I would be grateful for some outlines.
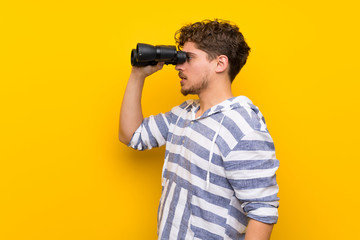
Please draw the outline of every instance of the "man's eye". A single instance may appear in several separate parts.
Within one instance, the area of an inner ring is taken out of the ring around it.
[[[192,57],[187,55],[186,57],[187,61],[189,61],[193,58]]]

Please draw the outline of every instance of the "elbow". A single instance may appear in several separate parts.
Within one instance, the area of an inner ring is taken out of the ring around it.
[[[126,145],[130,144],[129,143],[129,141],[126,141],[126,139],[120,136],[118,137],[120,138],[118,138],[120,142]]]
[[[124,134],[120,131],[119,130],[118,140],[122,143],[128,146],[131,140],[131,136],[126,136],[128,135]]]

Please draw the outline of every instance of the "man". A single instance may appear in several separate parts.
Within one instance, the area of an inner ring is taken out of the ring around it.
[[[220,20],[205,21],[183,26],[176,34],[176,39],[180,49],[187,53],[187,62],[175,66],[179,73],[182,95],[193,94],[198,95],[199,100],[189,100],[174,108],[168,113],[143,118],[141,106],[141,96],[145,78],[164,67],[160,62],[157,66],[133,67],[124,96],[120,115],[119,140],[137,150],[143,150],[166,145],[165,159],[162,176],[162,192],[158,212],[158,239],[237,239],[256,240],[269,239],[273,226],[277,222],[278,190],[275,173],[279,165],[275,155],[274,145],[265,124],[265,120],[257,107],[245,96],[234,97],[231,91],[231,83],[245,63],[250,50],[237,26]]]

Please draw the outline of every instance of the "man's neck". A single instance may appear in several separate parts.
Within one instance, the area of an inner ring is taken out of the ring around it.
[[[210,86],[206,89],[200,93],[198,95],[200,103],[200,108],[196,114],[196,117],[200,117],[203,113],[212,107],[228,99],[233,97],[233,95],[231,89],[231,85],[230,83],[228,84],[219,84]]]

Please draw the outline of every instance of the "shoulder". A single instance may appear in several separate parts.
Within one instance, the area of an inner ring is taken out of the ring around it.
[[[225,114],[228,119],[229,119],[228,124],[237,126],[241,131],[243,133],[245,133],[251,131],[267,131],[264,117],[263,116],[258,107],[251,103],[235,103],[237,106],[233,108]]]

